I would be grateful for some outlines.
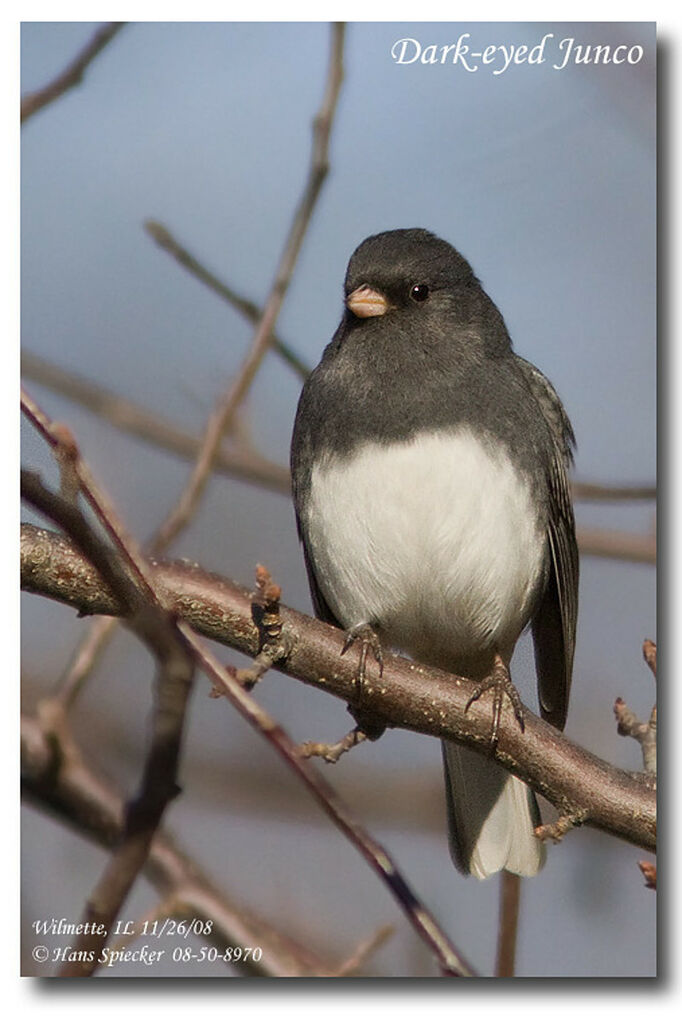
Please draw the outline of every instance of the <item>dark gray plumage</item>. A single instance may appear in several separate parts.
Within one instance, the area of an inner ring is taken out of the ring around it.
[[[574,442],[573,431],[553,387],[533,365],[515,354],[501,314],[482,288],[466,260],[446,242],[419,228],[381,233],[362,242],[350,260],[345,283],[346,306],[341,324],[302,391],[293,434],[291,459],[294,501],[316,615],[347,629],[369,624],[383,642],[430,664],[480,680],[490,677],[498,655],[507,666],[520,633],[529,623],[533,630],[541,714],[562,729],[568,708],[577,616],[578,558],[567,472]],[[536,804],[527,788],[481,754],[444,744],[451,850],[459,869],[484,877],[503,867],[528,875],[538,870],[544,853],[531,831],[538,819]]]

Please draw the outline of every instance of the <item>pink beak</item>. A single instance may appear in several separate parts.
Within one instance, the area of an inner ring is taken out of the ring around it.
[[[346,304],[353,314],[360,318],[365,318],[384,315],[389,307],[388,301],[383,294],[367,285],[362,285],[353,291],[346,300]]]

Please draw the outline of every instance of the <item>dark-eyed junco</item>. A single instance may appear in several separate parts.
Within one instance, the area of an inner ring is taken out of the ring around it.
[[[478,694],[493,686],[498,709],[504,690],[514,695],[507,669],[518,637],[530,622],[533,635],[541,715],[560,729],[565,724],[574,652],[578,590],[578,557],[567,473],[574,443],[572,427],[550,382],[531,364],[514,353],[503,318],[466,261],[452,246],[424,229],[386,231],[365,240],[352,255],[345,279],[345,309],[340,325],[302,391],[293,434],[291,458],[294,500],[316,614],[366,641],[369,637],[427,664],[478,680]],[[539,819],[534,794],[484,754],[444,742],[450,849],[457,867],[482,879],[502,869],[533,876],[543,864],[544,850],[532,832]]]

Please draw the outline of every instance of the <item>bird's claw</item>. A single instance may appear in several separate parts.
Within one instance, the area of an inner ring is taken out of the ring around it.
[[[378,635],[369,623],[363,623],[353,627],[347,631],[342,651],[342,655],[346,653],[357,639],[361,641],[361,649],[357,680],[358,685],[361,690],[366,680],[366,666],[368,650],[371,650],[379,667],[379,674],[382,675],[384,664],[382,647]]]
[[[470,706],[489,690],[494,690],[493,699],[493,719],[490,742],[493,750],[497,747],[498,736],[503,698],[505,693],[510,700],[516,719],[523,733],[525,726],[523,708],[518,692],[512,682],[506,665],[500,656],[496,655],[492,672],[477,686],[465,705],[465,713],[469,711]]]

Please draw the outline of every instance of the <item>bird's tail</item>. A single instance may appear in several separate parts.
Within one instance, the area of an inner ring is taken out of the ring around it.
[[[541,822],[535,795],[526,785],[495,762],[476,752],[449,742],[443,742],[450,853],[456,867],[464,873],[483,879],[503,869],[518,875],[533,876],[540,870],[545,860],[544,844],[534,836],[533,829]]]

